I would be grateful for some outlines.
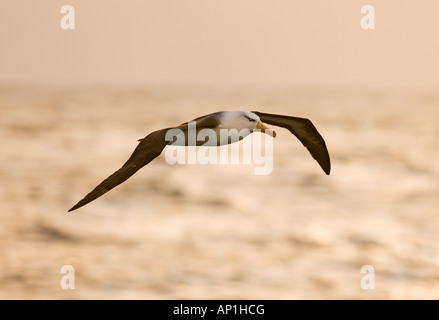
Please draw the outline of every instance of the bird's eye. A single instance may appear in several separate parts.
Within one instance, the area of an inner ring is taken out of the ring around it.
[[[245,116],[250,122],[256,122],[256,120],[249,117]]]

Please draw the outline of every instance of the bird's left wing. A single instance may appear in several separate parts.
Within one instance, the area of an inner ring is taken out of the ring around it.
[[[103,181],[68,211],[73,211],[85,205],[98,198],[129,178],[139,170],[161,154],[163,150],[168,144],[172,144],[174,140],[170,139],[166,141],[168,130],[175,129],[179,130],[185,134],[187,134],[189,127],[189,123],[186,122],[178,126],[155,131],[148,135],[144,138],[139,140],[140,142],[130,157],[122,167]],[[195,118],[197,130],[205,128],[212,128],[218,125],[218,118],[211,115]],[[169,138],[175,137],[172,133]]]
[[[129,178],[140,169],[161,154],[162,151],[169,142],[165,140],[167,129],[158,130],[153,132],[144,138],[139,140],[140,142],[130,157],[122,167],[103,181],[96,187],[74,206],[69,211],[69,212],[79,208],[98,198]]]

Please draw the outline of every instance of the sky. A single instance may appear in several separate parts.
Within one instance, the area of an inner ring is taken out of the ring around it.
[[[439,1],[433,0],[338,0],[334,1],[322,0],[298,1],[290,0],[86,0],[3,0],[0,5],[0,84],[73,86],[78,85],[132,85],[171,84],[175,85],[198,84],[250,84],[300,86],[346,86],[439,88]],[[361,8],[365,4],[375,8],[375,30],[362,30],[360,23],[362,17]],[[59,25],[63,15],[60,11],[64,5],[72,5],[75,10],[75,30],[65,30]]]

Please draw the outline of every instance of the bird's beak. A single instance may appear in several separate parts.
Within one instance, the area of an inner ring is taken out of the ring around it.
[[[271,135],[274,139],[276,136],[276,132],[272,129],[267,126],[267,125],[260,121],[259,121],[257,125],[257,129],[261,130],[261,132]],[[268,130],[268,132],[265,131]]]

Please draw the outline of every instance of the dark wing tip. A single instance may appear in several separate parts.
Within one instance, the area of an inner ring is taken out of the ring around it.
[[[78,203],[68,210],[68,212],[74,211],[75,210],[87,204],[93,200],[95,199],[88,199],[89,195],[88,195],[83,199],[78,202]]]
[[[324,164],[321,166],[324,172],[328,175],[330,175],[331,169],[331,165],[329,161],[328,163]]]
[[[309,146],[305,145],[311,155],[317,162],[326,175],[330,175],[331,167],[330,157],[325,144],[322,145],[316,148],[315,146]]]
[[[77,205],[74,206],[67,211],[68,212],[70,212],[75,210],[80,207]]]
[[[329,175],[331,170],[331,163],[329,153],[325,141],[311,121],[311,120],[304,118],[294,118],[303,125],[297,125],[291,128],[292,129],[292,133],[296,135],[302,143],[308,150],[312,156],[318,163],[327,176]]]

